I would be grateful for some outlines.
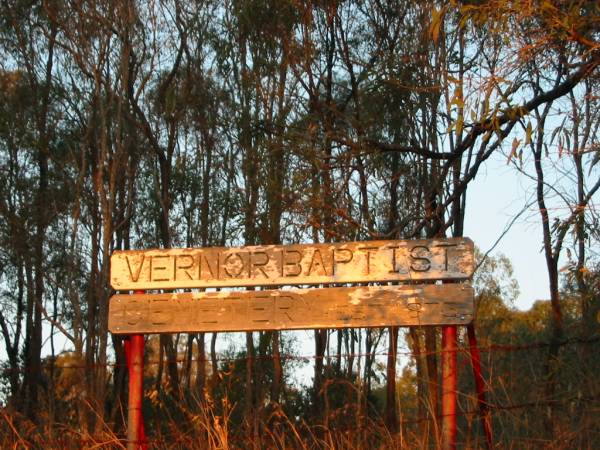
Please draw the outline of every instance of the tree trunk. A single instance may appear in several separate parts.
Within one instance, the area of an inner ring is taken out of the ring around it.
[[[197,340],[197,364],[196,385],[195,389],[198,394],[198,398],[201,403],[205,401],[206,375],[206,360],[205,337],[205,333],[199,333],[196,338]]]
[[[318,329],[314,331],[315,341],[315,364],[314,368],[313,395],[313,415],[319,424],[323,419],[323,412],[322,408],[323,404],[323,377],[324,357],[327,341],[327,329]]]
[[[399,328],[397,327],[390,327],[388,332],[389,340],[387,366],[386,393],[386,400],[385,415],[387,428],[391,433],[395,433],[399,431],[398,425],[398,417],[396,395],[396,373],[397,351]]]

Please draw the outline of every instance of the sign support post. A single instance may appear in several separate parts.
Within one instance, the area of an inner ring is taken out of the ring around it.
[[[471,361],[475,382],[478,397],[478,401],[480,416],[486,441],[487,448],[491,450],[493,447],[493,439],[492,426],[489,408],[486,399],[485,386],[485,382],[482,374],[480,354],[475,333],[475,329],[473,324],[468,324],[467,328]]]
[[[132,334],[125,343],[125,349],[129,378],[128,403],[127,444],[127,450],[144,450],[148,447],[145,443],[145,433],[142,412],[143,388],[143,371],[144,349],[144,334]],[[136,293],[143,293],[143,291],[136,291]]]
[[[442,450],[456,450],[457,425],[456,419],[457,405],[457,326],[453,325],[442,326]]]

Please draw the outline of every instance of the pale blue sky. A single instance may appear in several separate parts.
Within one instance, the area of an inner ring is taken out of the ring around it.
[[[488,251],[517,214],[528,204],[535,200],[535,187],[532,181],[506,162],[506,157],[497,152],[481,170],[468,189],[464,235],[471,238],[483,253]],[[534,202],[517,220],[495,248],[491,254],[504,253],[512,262],[515,277],[519,283],[520,293],[515,305],[520,309],[528,309],[536,299],[549,299],[548,279],[542,247],[542,232],[540,215]]]

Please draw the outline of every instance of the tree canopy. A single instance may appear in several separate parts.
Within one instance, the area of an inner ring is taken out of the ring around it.
[[[528,409],[521,421],[498,413],[504,443],[515,429],[528,437],[565,442],[575,433],[583,449],[598,443],[597,420],[560,420],[573,407],[581,419],[598,402],[590,359],[598,334],[598,219],[593,202],[600,185],[599,111],[600,17],[597,1],[419,1],[399,0],[298,2],[265,0],[38,2],[11,0],[0,4],[0,328],[2,339],[3,394],[0,403],[18,425],[2,443],[27,441],[31,446],[71,429],[93,442],[122,436],[126,391],[123,341],[107,331],[110,255],[116,249],[192,247],[462,236],[471,183],[493,155],[501,154],[534,185],[542,235],[536,237],[545,254],[546,270],[552,299],[523,314],[510,306],[517,292],[509,262],[502,257],[484,258],[474,281],[480,290],[476,327],[487,344],[546,342],[529,363],[517,363],[507,354],[490,356],[488,379],[494,389],[493,402],[536,402],[516,379],[532,376],[539,384],[539,405],[549,406],[539,422]],[[146,401],[158,405],[185,438],[214,447],[254,440],[257,445],[343,445],[315,429],[357,431],[348,446],[385,445],[385,436],[410,436],[408,447],[436,442],[439,331],[413,328],[405,335],[407,362],[397,355],[399,329],[315,330],[312,385],[305,389],[290,380],[298,360],[293,333],[249,333],[225,353],[220,334],[162,335],[149,344]],[[174,437],[173,429],[153,416],[151,424],[158,447]],[[470,421],[460,429],[474,440]],[[576,341],[582,345],[574,352],[563,350]],[[59,342],[67,342],[68,353],[60,353]],[[376,354],[384,348],[387,362]]]

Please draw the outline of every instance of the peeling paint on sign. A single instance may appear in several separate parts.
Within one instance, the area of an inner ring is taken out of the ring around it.
[[[468,324],[473,320],[473,289],[469,285],[454,283],[442,285],[372,286],[254,291],[230,291],[174,294],[148,294],[116,295],[111,298],[109,308],[109,330],[116,334],[272,330],[283,330],[323,328],[406,326]]]

